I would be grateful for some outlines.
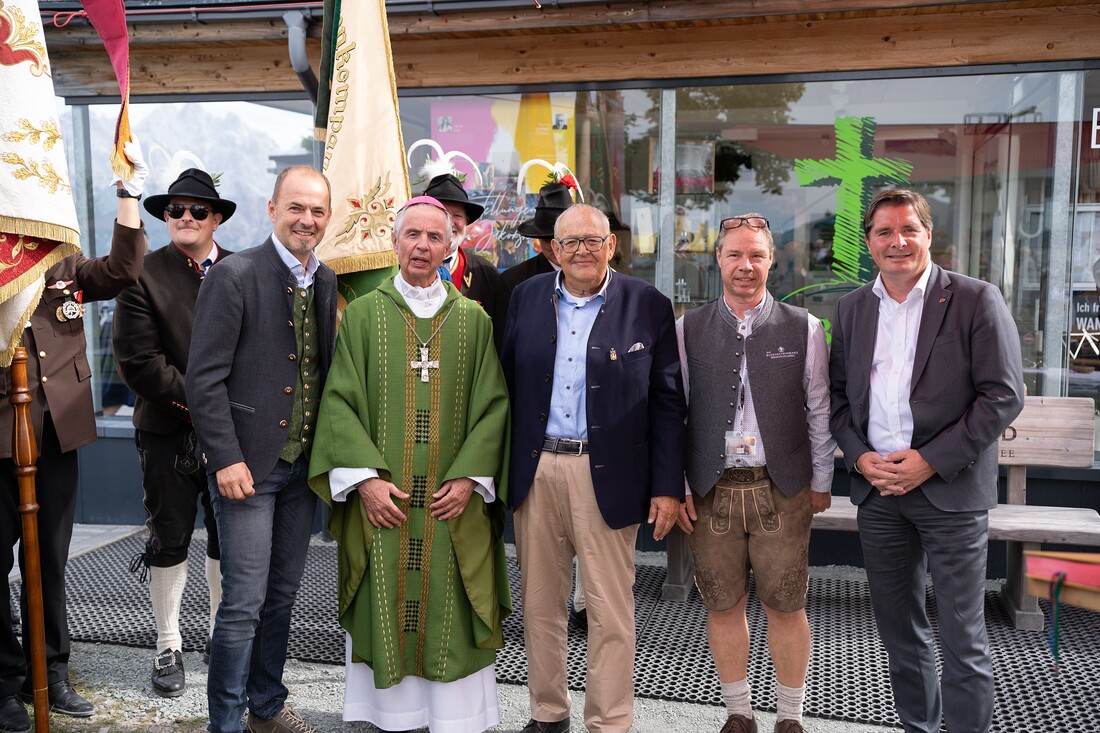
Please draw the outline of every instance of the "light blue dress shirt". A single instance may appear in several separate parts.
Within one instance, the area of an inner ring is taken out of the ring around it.
[[[590,334],[595,320],[605,302],[606,291],[613,272],[609,269],[603,285],[597,293],[586,298],[579,298],[569,293],[563,285],[562,274],[558,272],[555,293],[557,313],[557,339],[550,409],[545,433],[551,437],[587,440],[586,397],[586,357]]]

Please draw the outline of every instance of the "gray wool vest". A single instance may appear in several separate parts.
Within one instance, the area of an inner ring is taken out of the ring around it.
[[[720,299],[685,314],[683,327],[688,369],[688,403],[686,475],[693,492],[705,496],[714,486],[726,466],[725,433],[734,427],[740,386],[741,359],[747,356],[752,398],[771,479],[786,496],[793,496],[810,483],[813,472],[806,412],[804,379],[808,330],[807,310],[775,301],[769,295],[760,314],[753,321],[752,333],[746,340],[737,331],[739,323]]]

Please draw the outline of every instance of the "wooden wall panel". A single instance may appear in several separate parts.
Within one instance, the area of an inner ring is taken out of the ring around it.
[[[1073,60],[1100,58],[1100,5],[1084,7],[960,13],[949,17],[926,15],[856,18],[831,18],[801,22],[759,20],[734,26],[668,30],[638,30],[597,33],[574,33],[532,38],[499,38],[473,43],[467,39],[415,40],[393,39],[395,67],[399,87],[428,87],[467,84],[514,84],[590,80],[621,80],[865,70]]]
[[[863,16],[827,15],[814,19],[769,16],[744,19],[728,25],[654,29],[642,27],[597,31],[555,27],[534,35],[489,36],[461,35],[427,39],[413,35],[391,37],[399,88],[450,87],[458,85],[539,84],[561,82],[781,74],[1100,59],[1100,2],[1059,6],[988,10],[961,7],[950,13],[911,12]],[[239,27],[233,40],[195,42],[184,32],[182,42],[172,44],[167,33],[145,29],[144,43],[136,42],[131,49],[133,94],[198,94],[301,90],[300,84],[289,63],[285,36],[271,26],[245,40],[246,30]],[[63,96],[112,95],[118,93],[105,52],[89,43],[78,43],[72,34],[68,42],[49,46],[56,90]],[[319,41],[311,37],[308,48],[315,67],[319,58]]]

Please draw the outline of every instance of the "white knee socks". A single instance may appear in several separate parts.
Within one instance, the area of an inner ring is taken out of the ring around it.
[[[181,651],[182,642],[179,626],[180,607],[187,578],[187,564],[184,562],[168,568],[149,567],[151,600],[157,628],[157,651],[172,650]]]
[[[208,585],[210,602],[210,609],[208,633],[208,637],[212,636],[216,618],[216,614],[221,598],[221,586],[222,578],[220,568],[220,561],[206,557],[206,576]]]

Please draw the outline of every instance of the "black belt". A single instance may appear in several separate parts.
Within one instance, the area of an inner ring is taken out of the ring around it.
[[[560,438],[544,437],[543,451],[562,454],[579,455],[585,454],[589,452],[588,441],[584,440],[576,440]]]
[[[724,480],[736,483],[750,483],[770,478],[766,466],[760,466],[758,467],[731,467],[724,470],[722,477]]]

